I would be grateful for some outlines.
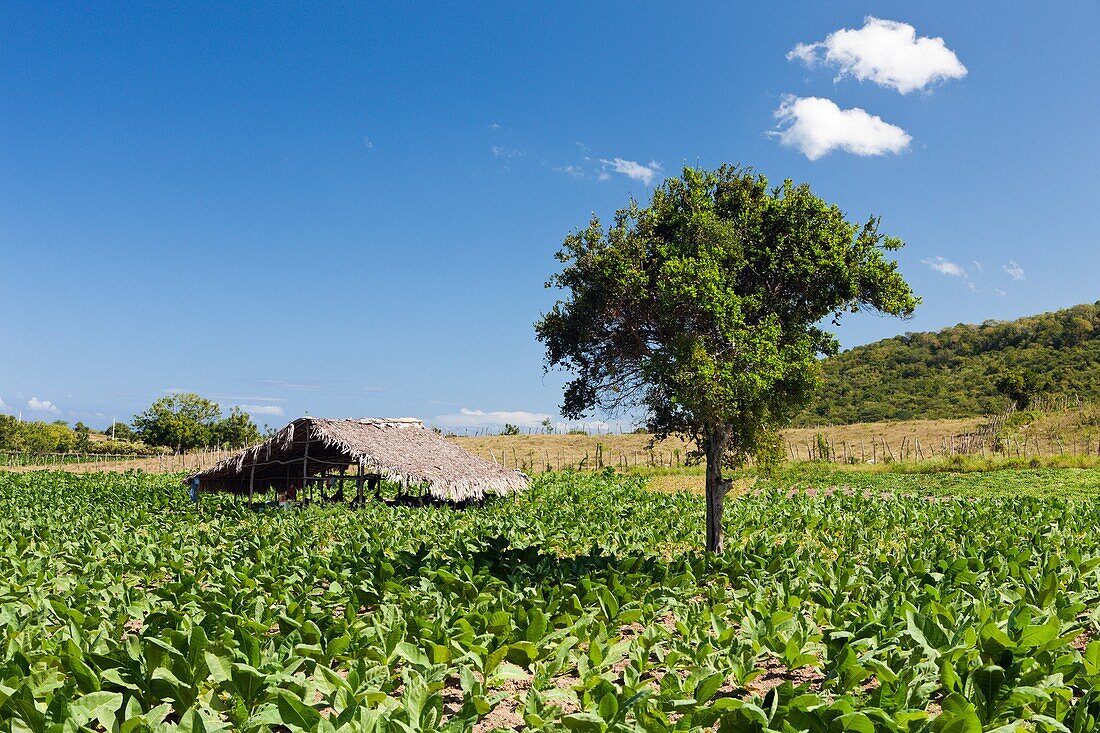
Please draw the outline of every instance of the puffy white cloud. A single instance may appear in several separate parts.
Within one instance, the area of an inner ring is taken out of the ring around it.
[[[463,407],[458,413],[446,414],[437,416],[431,421],[436,424],[451,427],[480,427],[509,424],[525,427],[539,427],[543,421],[551,417],[550,414],[525,411],[494,411],[472,410]]]
[[[632,179],[642,181],[647,186],[651,184],[654,178],[661,171],[661,166],[655,161],[650,161],[647,165],[642,163],[617,157],[613,159],[600,159],[600,163],[605,166],[604,173],[608,167],[614,172],[624,175]],[[600,175],[599,180],[605,180],[610,176]]]
[[[861,29],[842,29],[829,34],[824,41],[809,44],[799,43],[787,54],[788,60],[797,60],[811,66],[820,61],[839,70],[839,76],[850,75],[862,81],[866,79],[904,94],[917,90],[924,90],[937,82],[964,77],[968,72],[955,53],[948,48],[942,38],[918,37],[914,27],[906,23],[867,16]]]
[[[271,416],[283,416],[285,413],[283,407],[278,405],[258,405],[238,404],[237,407],[247,414],[254,416],[258,415]]]
[[[858,108],[842,110],[832,100],[814,97],[799,98],[788,95],[774,114],[778,122],[776,130],[771,133],[784,145],[798,149],[810,160],[816,160],[835,150],[840,150],[862,156],[869,156],[901,152],[909,146],[911,138],[904,130]]]
[[[1021,281],[1025,279],[1025,272],[1023,268],[1014,261],[1011,260],[1003,266],[1004,271],[1014,280]]]
[[[61,411],[60,408],[48,400],[40,400],[33,396],[28,401],[27,405],[30,410],[51,413],[49,414],[60,415]]]
[[[933,258],[922,260],[922,263],[928,266],[934,270],[943,274],[955,277],[967,277],[967,273],[963,267],[941,256],[937,256]]]

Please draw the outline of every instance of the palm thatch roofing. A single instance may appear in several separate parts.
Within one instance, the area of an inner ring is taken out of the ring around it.
[[[334,419],[303,417],[291,422],[266,441],[246,449],[188,477],[186,483],[198,477],[201,491],[226,491],[247,494],[252,486],[257,491],[288,485],[302,487],[302,481],[324,475],[336,475],[346,468],[358,466],[360,474],[380,474],[386,479],[424,487],[427,493],[440,500],[456,502],[482,499],[489,494],[509,494],[527,487],[530,481],[523,475],[476,456],[434,431],[425,428],[420,420],[405,418]]]

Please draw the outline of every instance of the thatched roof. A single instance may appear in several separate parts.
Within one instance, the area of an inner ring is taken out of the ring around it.
[[[431,495],[441,500],[458,501],[483,498],[486,494],[507,494],[527,487],[529,481],[522,475],[472,454],[411,418],[332,419],[304,417],[291,422],[266,441],[246,449],[187,479],[199,478],[201,490],[247,492],[251,480],[258,489],[284,481],[300,481],[303,474],[302,464],[308,450],[308,472],[311,477],[326,472],[333,474],[343,467],[360,465],[365,473],[377,473],[388,479],[425,487]]]

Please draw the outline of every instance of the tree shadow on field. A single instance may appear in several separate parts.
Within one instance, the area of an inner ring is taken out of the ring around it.
[[[573,585],[583,579],[617,580],[620,584],[635,586],[672,586],[685,584],[721,571],[714,559],[700,554],[689,553],[669,559],[655,552],[634,551],[626,554],[612,554],[598,546],[583,553],[572,555],[539,545],[513,546],[506,537],[494,537],[473,552],[449,556],[430,555],[424,546],[417,552],[400,552],[391,562],[398,573],[420,574],[421,569],[454,571],[456,566],[469,565],[472,575],[486,574],[516,588],[567,583]]]

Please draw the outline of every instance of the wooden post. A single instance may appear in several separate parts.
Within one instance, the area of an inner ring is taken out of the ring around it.
[[[248,506],[251,511],[253,507],[254,479],[255,469],[255,461],[253,461],[250,472],[249,490],[248,501]]]
[[[304,494],[308,475],[308,459],[310,439],[308,425],[306,426],[304,451],[303,462],[303,474],[302,490]]]

